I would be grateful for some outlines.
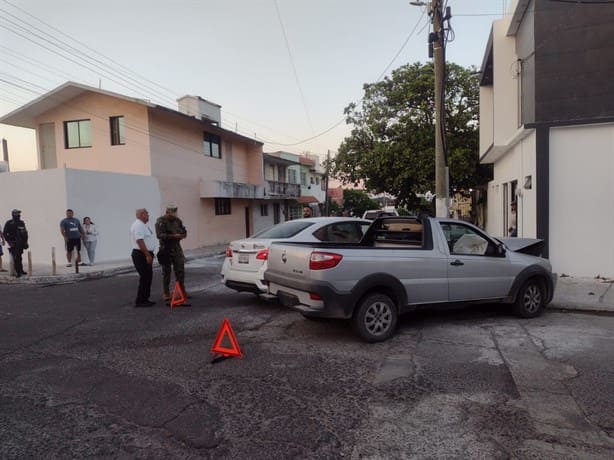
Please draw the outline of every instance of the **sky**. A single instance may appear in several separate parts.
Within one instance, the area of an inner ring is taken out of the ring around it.
[[[428,61],[427,42],[430,20],[424,7],[410,5],[407,0],[134,0],[0,0],[0,115],[6,114],[70,80],[177,109],[176,99],[187,94],[200,96],[222,106],[222,127],[265,142],[264,151],[312,152],[324,157],[329,150],[334,153],[352,128],[343,121],[343,110],[349,103],[361,100],[363,84],[376,82],[404,64]],[[449,0],[455,37],[446,47],[447,60],[465,66],[480,67],[492,22],[508,11],[513,0]],[[0,138],[7,138],[12,171],[36,168],[36,150],[33,131],[0,125]]]

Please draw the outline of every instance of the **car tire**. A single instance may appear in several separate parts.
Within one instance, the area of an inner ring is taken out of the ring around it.
[[[524,318],[532,318],[540,315],[545,304],[545,291],[542,283],[537,279],[531,279],[526,281],[519,291],[514,306],[514,313],[518,316]]]
[[[364,340],[371,343],[384,341],[393,335],[396,329],[398,321],[398,314],[397,307],[390,297],[384,294],[374,293],[363,298],[354,313],[352,320],[354,331]]]

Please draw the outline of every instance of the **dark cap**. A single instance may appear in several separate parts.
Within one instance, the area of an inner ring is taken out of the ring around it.
[[[14,214],[21,214],[21,210],[15,209],[13,209],[11,213]]]

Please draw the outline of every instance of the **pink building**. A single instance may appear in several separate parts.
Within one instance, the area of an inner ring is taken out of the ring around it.
[[[10,196],[9,188],[16,185],[25,192],[23,196],[16,197],[6,206],[23,209],[25,216],[46,215],[53,225],[42,232],[49,241],[34,236],[34,246],[40,245],[40,252],[46,252],[49,246],[62,247],[62,242],[56,227],[66,208],[74,208],[77,217],[93,216],[101,229],[98,260],[126,257],[129,252],[129,242],[126,236],[129,225],[134,219],[134,208],[149,206],[152,217],[161,214],[166,203],[176,203],[189,232],[183,248],[223,243],[249,235],[253,230],[254,203],[264,197],[264,180],[262,143],[221,127],[221,106],[195,96],[185,96],[178,100],[178,111],[142,100],[74,83],[68,82],[0,119],[0,123],[36,130],[38,153],[38,170],[33,172],[5,173],[0,188],[1,196]]]

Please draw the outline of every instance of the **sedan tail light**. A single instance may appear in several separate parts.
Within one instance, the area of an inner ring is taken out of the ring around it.
[[[269,249],[263,249],[257,253],[256,258],[258,260],[267,260],[268,256]]]
[[[339,264],[343,257],[343,255],[332,253],[313,251],[310,257],[309,266],[310,270],[321,270],[333,268]]]
[[[234,257],[233,256],[233,253],[231,248],[229,245],[226,249],[225,257],[230,258]]]

